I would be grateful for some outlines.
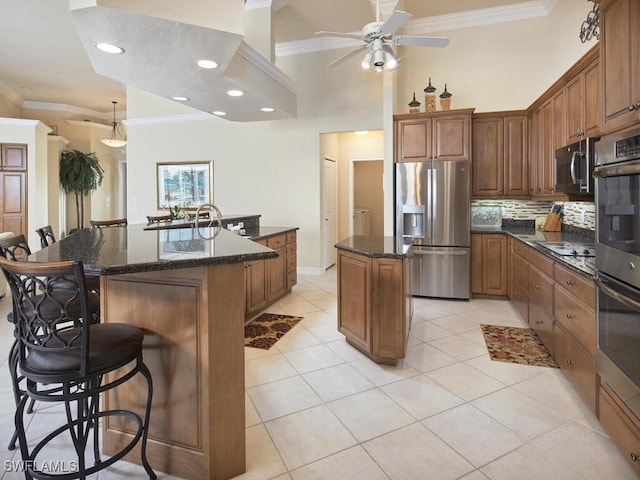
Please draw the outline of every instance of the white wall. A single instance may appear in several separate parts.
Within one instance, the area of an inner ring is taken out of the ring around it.
[[[156,213],[155,162],[214,160],[214,200],[224,214],[260,213],[262,225],[299,226],[298,263],[301,268],[322,268],[322,157],[321,134],[359,130],[385,130],[385,141],[390,139],[388,111],[389,99],[383,97],[383,75],[360,69],[356,59],[329,70],[325,66],[346,51],[334,50],[279,58],[276,64],[298,84],[298,118],[294,120],[247,123],[232,123],[132,88],[128,88],[128,217],[130,222],[143,222],[146,215]],[[446,49],[404,48],[401,67],[385,85],[395,85],[397,113],[404,113],[412,91],[421,92],[430,75],[440,91],[446,81],[453,94],[453,108],[476,107],[477,111],[521,109],[527,107],[594,44],[580,44],[578,37],[579,28],[592,5],[582,0],[561,0],[549,17],[440,33],[450,37],[452,43]],[[385,186],[392,185],[392,146],[384,144]],[[393,188],[385,188],[385,209],[393,203]],[[386,231],[392,231],[392,213],[385,217]]]

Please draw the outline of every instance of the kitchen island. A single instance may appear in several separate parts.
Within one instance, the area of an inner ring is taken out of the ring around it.
[[[338,330],[344,334],[348,343],[378,363],[395,365],[398,359],[405,357],[408,336],[413,312],[413,298],[411,294],[411,245],[400,243],[393,237],[371,236],[352,236],[336,244],[338,252],[337,264],[338,270]]]
[[[154,391],[147,454],[153,469],[186,478],[228,479],[245,472],[245,413],[244,362],[245,262],[277,258],[277,252],[229,231],[204,228],[198,229],[145,230],[144,225],[79,231],[30,256],[29,261],[48,262],[82,260],[88,273],[101,275],[101,321],[106,322],[123,322],[135,325],[145,330],[144,359],[153,375]],[[142,380],[135,378],[104,398],[106,408],[124,408],[143,411],[138,392],[142,390]],[[103,429],[103,449],[107,455],[117,451],[131,436],[130,428],[105,417]],[[137,461],[140,452],[134,451],[127,459]]]

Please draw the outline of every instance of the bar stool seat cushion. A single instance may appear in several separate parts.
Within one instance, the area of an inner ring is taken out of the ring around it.
[[[112,370],[135,359],[140,351],[144,335],[139,328],[129,324],[109,323],[91,325],[89,335],[89,374]],[[32,349],[26,359],[27,368],[35,372],[48,373],[60,373],[77,371],[80,367],[81,359],[79,329],[74,328],[58,332],[60,346],[69,345],[76,348],[55,352],[50,349],[44,352]],[[51,340],[48,344],[53,347]]]

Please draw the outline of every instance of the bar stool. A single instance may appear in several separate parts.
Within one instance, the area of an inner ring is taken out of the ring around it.
[[[13,312],[18,340],[18,364],[20,373],[26,380],[25,392],[16,408],[15,422],[26,478],[46,479],[59,478],[69,479],[76,478],[83,479],[114,464],[139,444],[142,463],[150,479],[157,479],[146,457],[146,448],[153,390],[151,374],[143,361],[143,332],[135,326],[123,323],[91,323],[88,296],[82,261],[47,263],[13,262],[0,257],[0,266],[8,280],[13,300]],[[30,450],[24,426],[24,410],[29,399],[45,402],[62,402],[65,406],[65,423],[48,433]],[[121,409],[100,411],[99,396],[129,380],[139,373],[147,380],[147,394],[144,418],[136,412]],[[136,425],[128,443],[119,451],[106,460],[100,458],[98,419],[118,417],[129,419]],[[69,433],[77,459],[76,470],[55,475],[50,471],[37,469],[42,464],[38,456],[45,447],[65,432]],[[86,451],[91,437],[93,441],[93,465],[89,465]]]
[[[8,362],[12,384],[15,402],[17,406],[24,394],[24,390],[20,387],[20,383],[25,379],[18,372],[18,342],[14,313],[10,312],[7,316],[7,322],[14,324],[14,333],[16,337],[9,351]],[[24,260],[32,253],[24,235],[19,234],[6,238],[0,239],[0,256],[10,261],[19,261]],[[89,304],[90,318],[93,323],[98,323],[100,320],[100,304],[99,293],[95,290],[91,290],[89,297]],[[16,445],[17,437],[17,432],[14,432],[8,445],[8,450],[14,450]],[[29,404],[27,409],[27,413],[32,414],[35,401],[32,399]],[[60,289],[64,289],[65,285],[60,282],[57,286]],[[92,282],[95,283],[95,279],[99,281],[99,277],[91,276]]]
[[[93,228],[116,227],[114,226],[127,226],[128,223],[126,218],[118,218],[120,219],[102,220],[103,221],[95,220],[90,220],[90,226]]]
[[[148,216],[146,217],[149,225],[150,224],[165,222],[171,221],[172,219],[171,215],[161,215],[157,216]]]
[[[51,225],[48,225],[43,227],[36,229],[36,233],[39,235],[41,246],[41,248],[45,248],[51,244],[57,242]]]

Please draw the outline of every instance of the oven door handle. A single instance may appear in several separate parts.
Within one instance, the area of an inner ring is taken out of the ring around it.
[[[617,301],[634,310],[640,313],[640,302],[632,299],[616,291],[607,285],[606,286],[607,281],[600,278],[596,278],[595,280],[599,288],[605,293],[613,298]]]
[[[595,170],[593,174],[594,177],[626,176],[631,175],[640,174],[640,163],[632,163],[634,164],[620,165],[614,166],[600,167]]]

